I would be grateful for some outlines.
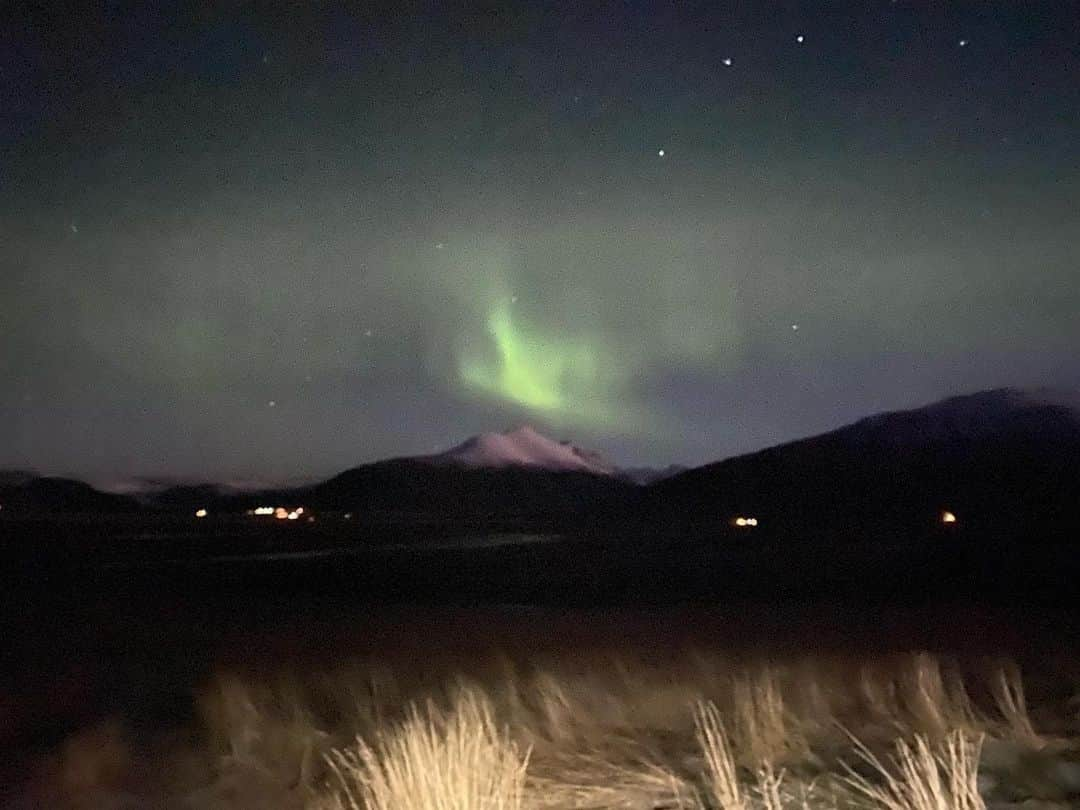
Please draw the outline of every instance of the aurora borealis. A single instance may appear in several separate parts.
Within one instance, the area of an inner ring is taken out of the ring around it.
[[[363,461],[445,447],[471,434],[527,422],[631,464],[699,463],[831,428],[881,409],[914,406],[945,395],[1001,385],[1080,387],[1080,12],[1075,4],[884,2],[864,3],[487,6],[451,11],[429,4],[379,12],[320,5],[305,10],[223,4],[169,8],[89,4],[76,14],[12,8],[0,27],[0,375],[0,465],[107,481],[143,476],[276,480],[329,474]]]
[[[460,380],[483,391],[540,412],[565,412],[569,405],[566,387],[570,386],[588,389],[598,381],[599,368],[595,355],[587,342],[571,345],[560,345],[557,341],[523,333],[515,327],[509,308],[502,304],[491,313],[488,322],[497,357],[494,369],[486,369],[478,363],[463,362],[460,371]]]

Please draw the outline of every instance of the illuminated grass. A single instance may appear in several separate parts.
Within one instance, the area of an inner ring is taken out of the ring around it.
[[[986,705],[976,706],[956,672],[928,654],[864,661],[815,659],[755,664],[699,653],[662,661],[611,659],[592,652],[589,657],[554,659],[542,666],[525,666],[505,658],[471,661],[470,671],[416,672],[370,661],[344,665],[339,671],[285,675],[219,674],[200,696],[201,741],[195,753],[205,764],[204,776],[177,789],[187,808],[302,810],[819,810],[983,810],[975,779],[983,733],[1026,751],[1046,745],[1032,724],[1017,670],[992,670],[983,682]],[[93,796],[126,784],[121,765],[108,766],[85,745],[67,747],[61,774],[77,774],[81,806],[106,806],[109,800]],[[33,806],[67,807],[77,805],[53,794]]]

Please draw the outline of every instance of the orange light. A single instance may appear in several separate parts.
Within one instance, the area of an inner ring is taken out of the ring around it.
[[[757,518],[739,516],[732,521],[734,525],[741,528],[755,527],[759,524]]]
[[[941,518],[942,522],[948,524],[956,523],[957,519],[956,515],[950,511],[943,511]]]
[[[279,520],[284,520],[288,518],[289,513],[285,508],[279,507],[274,510],[274,517]]]

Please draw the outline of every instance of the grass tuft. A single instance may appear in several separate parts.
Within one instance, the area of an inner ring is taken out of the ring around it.
[[[982,736],[972,738],[959,729],[947,735],[944,742],[935,748],[926,735],[916,735],[913,742],[896,741],[894,755],[887,765],[864,746],[857,743],[857,752],[874,772],[872,776],[857,773],[851,768],[846,782],[853,792],[881,810],[985,810],[985,804],[978,790],[977,778]]]
[[[442,712],[429,702],[423,712],[414,707],[403,724],[378,736],[372,745],[359,736],[352,746],[332,750],[327,761],[338,783],[338,789],[315,805],[322,810],[522,810],[528,757],[495,723],[489,700],[474,690],[461,691],[450,712]]]

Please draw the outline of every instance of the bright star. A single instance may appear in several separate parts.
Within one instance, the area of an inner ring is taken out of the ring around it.
[[[960,39],[959,42],[959,46],[962,47],[966,47],[970,41],[966,39]]]
[[[269,400],[268,405],[271,409],[272,408],[276,407],[277,402],[273,400]]]
[[[722,63],[726,66],[731,66],[732,64],[732,59],[730,58],[724,58],[723,60],[722,58]]]
[[[795,40],[799,43],[803,43],[804,41],[804,36],[802,35],[798,35]]]
[[[659,149],[657,153],[659,157],[664,157],[665,155],[665,150],[663,149]]]

